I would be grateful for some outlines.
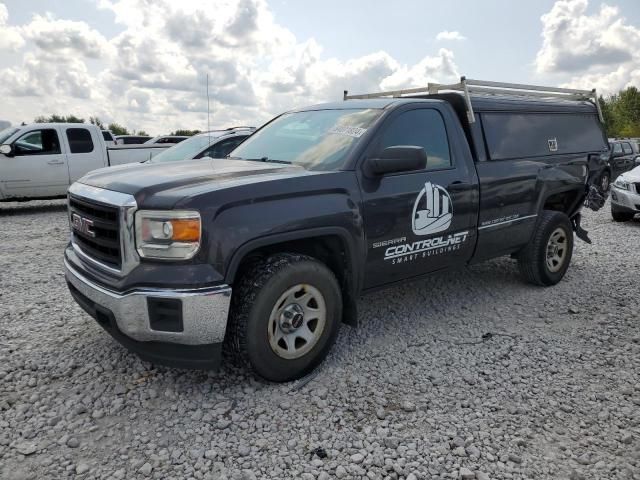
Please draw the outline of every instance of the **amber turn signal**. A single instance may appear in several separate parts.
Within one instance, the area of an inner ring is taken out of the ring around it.
[[[200,219],[173,219],[170,220],[173,230],[172,240],[179,242],[198,242],[200,239],[201,228],[200,227]]]

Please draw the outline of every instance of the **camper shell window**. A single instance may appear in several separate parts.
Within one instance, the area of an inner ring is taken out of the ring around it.
[[[489,112],[481,114],[489,157],[492,160],[500,160],[591,152],[608,149],[597,115],[587,114],[549,113],[525,113]]]

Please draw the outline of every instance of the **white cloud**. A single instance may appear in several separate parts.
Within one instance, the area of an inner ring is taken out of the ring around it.
[[[537,72],[569,75],[571,79],[566,85],[583,88],[598,88],[606,92],[612,92],[624,87],[640,77],[640,29],[627,23],[617,7],[602,4],[597,12],[588,15],[588,0],[558,0],[549,12],[541,17],[543,25],[543,44],[537,55],[535,63]]]
[[[413,66],[403,66],[399,68],[391,75],[382,81],[382,86],[386,89],[395,89],[412,87],[417,86],[426,86],[430,82],[434,82],[453,83],[459,80],[460,76],[459,72],[454,60],[454,55],[452,51],[442,48],[439,51],[437,56],[431,57],[427,56]]]
[[[0,51],[6,50],[9,51],[13,51],[18,49],[23,46],[24,40],[18,29],[9,25],[8,21],[9,19],[9,13],[5,4],[0,2]]]
[[[344,88],[356,93],[396,87],[420,86],[432,81],[449,81],[458,76],[453,53],[446,48],[413,64],[401,64],[383,50],[356,58],[341,60],[324,57],[322,47],[312,38],[300,42],[287,28],[277,23],[264,0],[217,0],[215,10],[196,0],[97,0],[99,7],[112,11],[122,31],[109,39],[86,23],[54,18],[49,14],[37,15],[26,25],[16,26],[28,40],[22,62],[0,70],[0,93],[13,106],[23,104],[19,110],[30,116],[13,121],[29,120],[38,114],[71,113],[83,116],[98,115],[105,121],[116,120],[130,127],[160,134],[178,128],[204,128],[206,121],[205,79],[208,72],[214,124],[259,124],[272,116],[295,106],[341,99]]]
[[[33,41],[37,47],[44,51],[60,56],[71,56],[75,54],[79,54],[85,57],[94,59],[103,58],[111,53],[111,47],[106,39],[97,31],[84,22],[56,19],[50,16],[35,15],[31,21],[22,30],[26,39]]]
[[[442,32],[437,33],[436,40],[441,41],[461,41],[466,40],[466,37],[461,34],[460,32],[456,31],[442,31]]]

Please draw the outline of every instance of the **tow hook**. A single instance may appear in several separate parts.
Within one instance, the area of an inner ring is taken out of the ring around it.
[[[577,213],[572,219],[573,228],[575,232],[577,237],[588,244],[592,244],[592,242],[588,235],[588,232],[581,227],[581,214]]]

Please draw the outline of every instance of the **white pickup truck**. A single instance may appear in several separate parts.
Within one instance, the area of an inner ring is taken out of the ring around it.
[[[71,123],[39,123],[22,126],[10,127],[0,132],[0,201],[12,201],[64,197],[69,186],[90,171],[104,167],[146,161],[173,144],[129,145],[106,146],[101,130],[96,125]]]

